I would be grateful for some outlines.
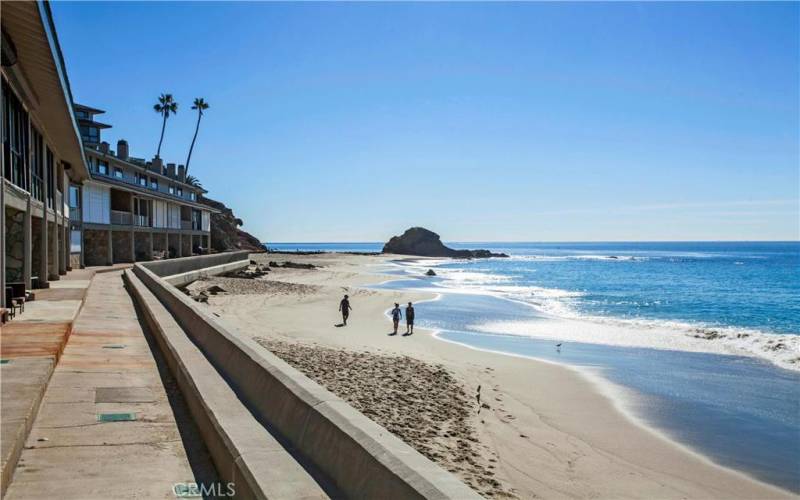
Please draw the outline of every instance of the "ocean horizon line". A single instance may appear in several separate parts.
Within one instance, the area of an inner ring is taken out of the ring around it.
[[[597,244],[612,243],[616,244],[629,243],[774,243],[787,244],[796,243],[800,244],[800,239],[796,240],[468,240],[442,240],[446,243],[457,244],[477,244],[486,243],[509,244]],[[302,245],[325,244],[383,244],[386,242],[378,241],[274,241],[270,242],[262,242],[262,245],[283,245],[298,244]]]

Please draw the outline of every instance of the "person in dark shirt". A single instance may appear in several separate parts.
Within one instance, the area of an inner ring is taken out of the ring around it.
[[[391,310],[391,314],[393,323],[394,330],[392,335],[397,335],[397,332],[400,320],[402,319],[402,313],[398,303],[394,303],[395,308]]]
[[[415,313],[413,305],[410,301],[406,309],[406,313],[407,331],[405,335],[412,335],[413,332]]]
[[[344,294],[344,298],[340,301],[339,311],[341,311],[343,320],[343,326],[346,326],[348,317],[349,317],[349,312],[352,308],[349,302],[349,296]]]

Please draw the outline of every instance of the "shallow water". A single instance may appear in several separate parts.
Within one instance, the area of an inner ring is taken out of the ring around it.
[[[445,291],[438,300],[415,304],[417,323],[420,327],[436,330],[441,339],[462,343],[477,348],[533,357],[591,369],[609,381],[629,390],[624,401],[627,410],[670,437],[721,464],[744,472],[756,478],[800,493],[800,373],[779,368],[768,362],[750,357],[615,346],[574,342],[564,342],[559,350],[555,341],[516,335],[489,334],[473,330],[471,326],[490,319],[525,320],[541,320],[535,310],[525,305],[502,298],[483,295],[450,293]],[[428,282],[416,279],[387,282],[381,288],[431,290]]]

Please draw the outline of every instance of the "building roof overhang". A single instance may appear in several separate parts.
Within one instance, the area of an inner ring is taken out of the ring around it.
[[[43,1],[2,2],[2,26],[13,42],[18,56],[16,63],[2,70],[23,92],[25,104],[41,123],[45,134],[58,157],[70,164],[69,175],[73,180],[80,181],[89,177],[77,121],[73,112],[71,91],[49,4]]]

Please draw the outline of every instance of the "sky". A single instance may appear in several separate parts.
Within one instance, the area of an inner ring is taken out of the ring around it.
[[[158,143],[161,119],[151,108],[160,93],[171,92],[180,105],[178,114],[168,120],[162,155],[167,162],[184,163],[196,122],[192,99],[203,96],[210,105],[203,118],[190,169],[214,198],[228,204],[245,223],[244,228],[266,242],[383,241],[411,226],[425,226],[450,241],[800,240],[800,5],[796,3],[282,3],[54,2],[52,8],[75,101],[108,111],[97,118],[114,126],[102,135],[114,147],[119,138],[128,139],[132,156],[152,158]]]

